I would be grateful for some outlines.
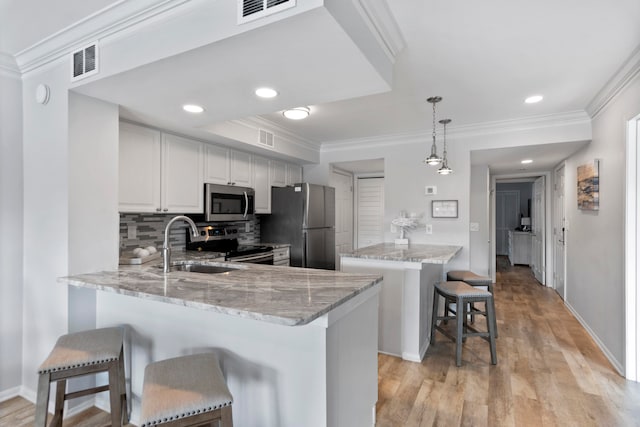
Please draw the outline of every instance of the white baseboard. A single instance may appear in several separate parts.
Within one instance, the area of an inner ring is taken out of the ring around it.
[[[585,329],[601,350],[610,362],[620,375],[624,377],[624,367],[620,364],[609,350],[590,327],[587,323],[569,303],[565,301],[565,305],[573,315]]]
[[[3,402],[10,399],[15,397],[20,396],[20,392],[21,388],[20,386],[17,386],[0,392],[0,402]]]

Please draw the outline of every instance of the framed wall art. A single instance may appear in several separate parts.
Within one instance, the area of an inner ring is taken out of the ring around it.
[[[595,211],[599,210],[599,160],[593,160],[595,161],[577,167],[577,201],[578,209]]]
[[[458,218],[458,200],[433,200],[432,203],[432,218]]]

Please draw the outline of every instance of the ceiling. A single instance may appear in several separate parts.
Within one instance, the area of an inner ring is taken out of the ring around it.
[[[359,89],[357,75],[348,71],[362,69],[361,57],[344,45],[344,34],[338,26],[318,28],[302,16],[287,23],[265,27],[260,31],[275,38],[283,31],[297,35],[296,42],[269,48],[268,55],[258,50],[250,53],[260,55],[260,67],[242,67],[242,79],[233,90],[251,89],[266,71],[276,75],[292,68],[307,73],[307,80],[297,80],[293,72],[276,87],[284,96],[272,105],[251,101],[239,102],[237,96],[223,84],[238,69],[233,61],[204,63],[221,84],[206,87],[199,79],[170,79],[180,69],[184,69],[185,58],[163,61],[104,82],[95,91],[110,96],[133,115],[151,120],[157,112],[151,107],[164,103],[164,108],[173,108],[185,93],[214,92],[217,104],[229,107],[210,117],[210,123],[173,112],[171,118],[174,126],[207,128],[219,121],[257,116],[317,144],[386,135],[431,132],[431,106],[424,101],[428,96],[439,95],[444,99],[438,106],[438,118],[452,118],[450,129],[483,123],[581,111],[640,45],[640,0],[541,0],[534,2],[519,0],[486,0],[478,3],[465,0],[388,0],[387,4],[404,38],[405,46],[396,57],[391,91],[378,81],[367,81]],[[114,0],[68,0],[63,3],[40,0],[0,0],[0,50],[14,54],[47,36],[110,4]],[[473,161],[490,157],[494,171],[518,171],[520,157],[545,156],[536,162],[538,166],[555,164],[582,146],[555,144],[549,146],[475,152]],[[309,104],[313,113],[305,121],[289,121],[281,115],[282,108]],[[537,104],[523,104],[524,97],[541,93],[545,99]],[[245,35],[229,40],[230,44],[251,49],[242,39]],[[328,65],[318,62],[334,50],[336,54]],[[221,45],[207,47],[220,54]],[[154,100],[143,104],[134,102],[142,98]],[[150,84],[133,84],[146,78]],[[213,113],[219,107],[205,106]]]

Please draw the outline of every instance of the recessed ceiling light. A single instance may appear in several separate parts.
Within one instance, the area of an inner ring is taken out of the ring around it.
[[[263,98],[272,98],[277,96],[278,92],[275,90],[271,88],[266,87],[262,87],[255,90],[256,97],[257,96]]]
[[[192,113],[202,113],[204,110],[204,108],[198,105],[192,104],[186,104],[184,105],[183,106],[183,110]]]
[[[533,162],[533,160],[529,159],[525,159],[520,162],[523,164],[529,164]]]
[[[542,95],[534,95],[525,99],[525,103],[529,104],[536,103],[542,101],[543,97]]]
[[[298,107],[290,109],[284,111],[283,114],[286,118],[293,120],[299,120],[304,119],[308,117],[310,113],[310,111],[309,107]]]

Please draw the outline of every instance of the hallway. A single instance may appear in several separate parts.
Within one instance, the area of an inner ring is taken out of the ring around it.
[[[522,266],[510,266],[506,257],[499,257],[495,293],[499,335],[497,342],[498,366],[491,366],[488,343],[478,338],[468,339],[463,350],[463,366],[456,369],[454,358],[455,345],[440,334],[421,364],[406,362],[394,357],[379,355],[379,397],[377,409],[377,426],[621,426],[640,426],[640,384],[627,381],[617,373],[584,329],[566,308],[554,290],[541,286],[534,278],[530,268]],[[484,320],[480,318],[478,324],[484,325]]]

